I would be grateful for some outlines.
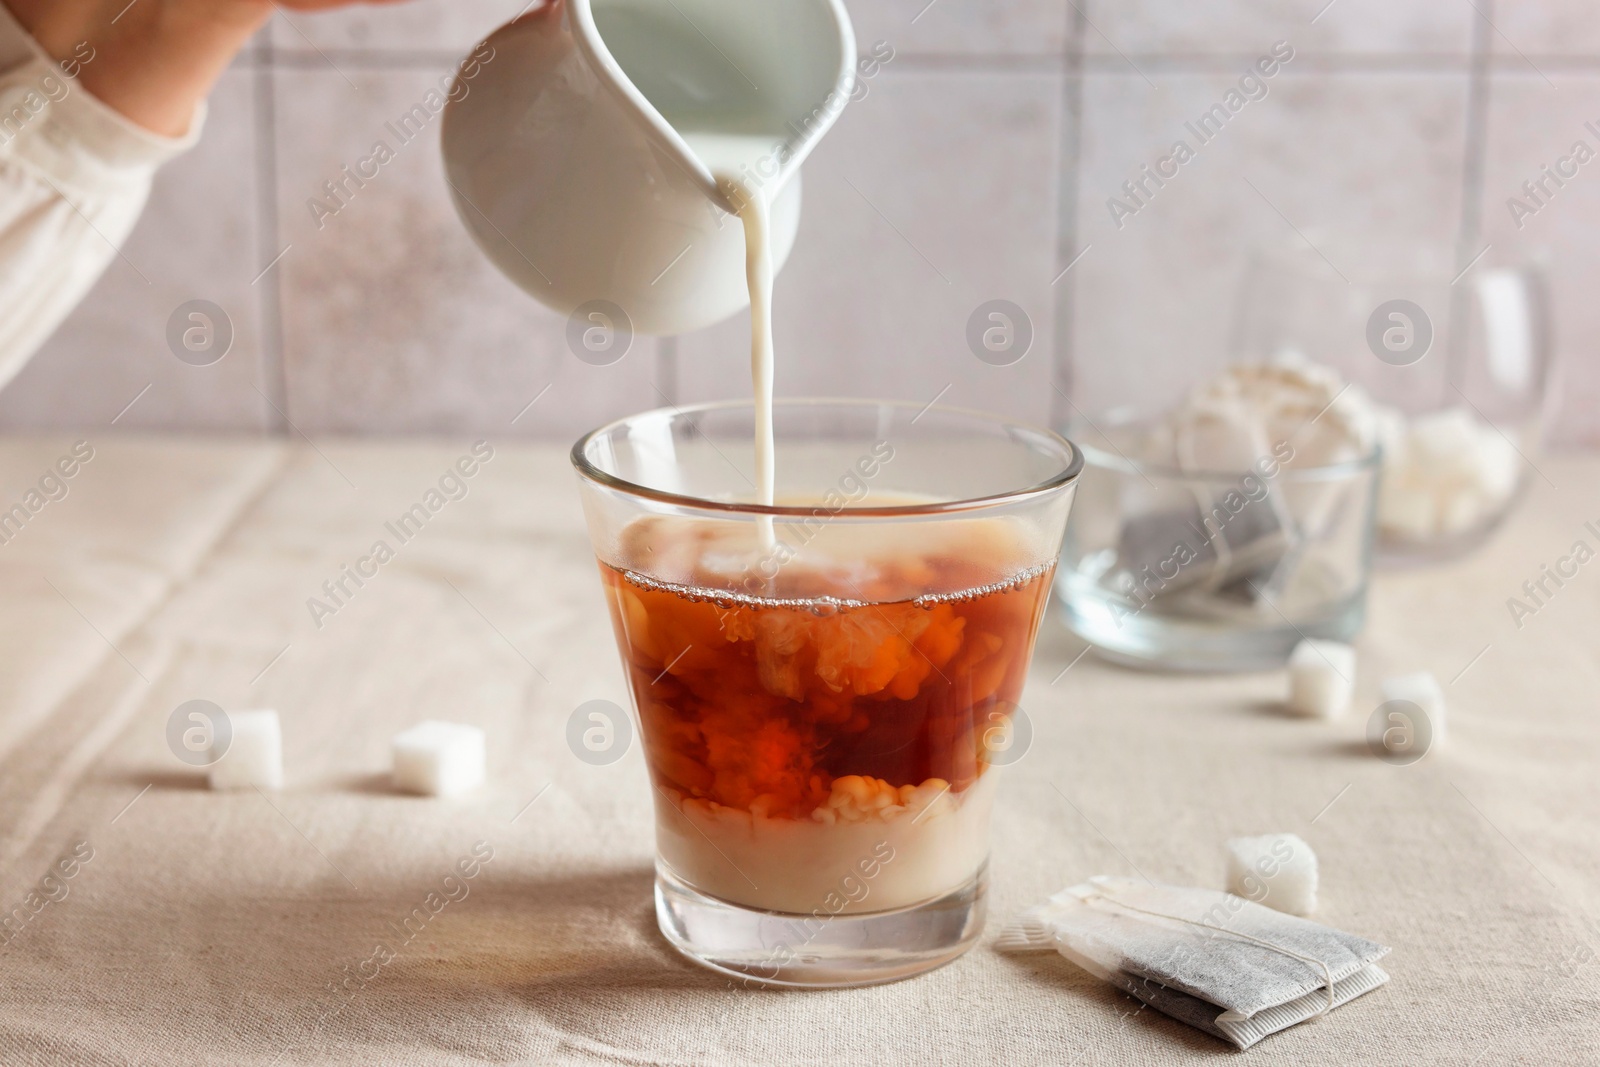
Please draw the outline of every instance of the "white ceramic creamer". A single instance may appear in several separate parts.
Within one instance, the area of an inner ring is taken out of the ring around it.
[[[499,268],[530,294],[564,315],[598,300],[617,305],[637,333],[670,335],[708,326],[741,310],[748,301],[745,236],[728,180],[759,193],[770,209],[769,252],[774,271],[788,258],[799,225],[800,165],[843,108],[854,86],[854,37],[841,0],[551,0],[490,36],[493,59],[483,63],[469,93],[449,103],[441,132],[446,174],[457,211],[476,242]]]

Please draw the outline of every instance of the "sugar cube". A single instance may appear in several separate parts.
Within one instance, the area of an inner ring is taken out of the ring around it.
[[[393,765],[393,785],[399,790],[426,795],[447,796],[463,793],[482,784],[486,777],[486,738],[483,730],[469,725],[430,720],[418,724],[394,737],[392,743]]]
[[[275,790],[283,787],[283,772],[281,729],[278,713],[272,710],[230,712],[228,719],[232,733],[224,750],[213,744],[209,779],[211,788],[218,790],[240,790],[254,787]]]
[[[1411,427],[1411,444],[1425,462],[1440,471],[1471,470],[1481,428],[1471,411],[1463,406],[1427,413],[1414,418]]]
[[[1521,478],[1523,460],[1515,445],[1494,428],[1486,426],[1482,430],[1475,454],[1475,476],[1480,491],[1489,498],[1497,500],[1508,498],[1516,491]]]
[[[1276,833],[1259,836],[1234,838],[1227,841],[1227,888],[1231,893],[1288,914],[1307,916],[1315,910],[1318,873],[1317,858],[1308,843],[1293,833]]]
[[[1444,694],[1438,682],[1430,672],[1423,671],[1390,678],[1383,682],[1382,691],[1384,701],[1406,701],[1417,706],[1425,718],[1428,731],[1427,747],[1431,749],[1445,742],[1447,730],[1447,709]],[[1413,722],[1412,734],[1421,734],[1421,727]],[[1422,738],[1418,736],[1407,744],[1421,744]]]
[[[1380,524],[1386,532],[1413,540],[1463,534],[1491,520],[1516,491],[1521,481],[1522,459],[1514,442],[1463,406],[1424,414],[1408,422],[1396,413],[1385,437],[1385,459],[1378,506]]]
[[[1325,719],[1333,719],[1343,714],[1351,702],[1355,672],[1355,651],[1352,646],[1329,640],[1305,639],[1296,646],[1288,660],[1290,685],[1288,704],[1291,710],[1300,715]]]
[[[1379,497],[1379,520],[1385,531],[1409,540],[1422,541],[1433,537],[1438,525],[1438,507],[1432,487],[1421,481],[1410,469],[1385,467]]]
[[[1471,486],[1457,486],[1444,493],[1438,516],[1439,531],[1444,534],[1455,534],[1462,533],[1476,526],[1487,518],[1493,509],[1494,503]]]

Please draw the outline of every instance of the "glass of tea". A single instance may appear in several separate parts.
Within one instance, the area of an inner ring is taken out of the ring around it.
[[[756,983],[805,986],[862,985],[909,977],[964,953],[981,933],[996,768],[1018,757],[1023,690],[1082,461],[1074,445],[1054,434],[974,412],[873,401],[778,401],[773,414],[777,462],[773,506],[757,505],[754,405],[734,402],[649,412],[601,428],[580,440],[571,453],[652,780],[657,824],[656,914],[666,939],[696,962]]]

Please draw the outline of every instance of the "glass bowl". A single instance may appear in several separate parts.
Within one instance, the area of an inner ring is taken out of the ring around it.
[[[1323,466],[1296,467],[1293,440],[1278,443],[1242,471],[1190,471],[1132,459],[1153,424],[1126,419],[1072,427],[1085,462],[1056,580],[1057,603],[1068,628],[1109,659],[1133,666],[1193,671],[1246,671],[1281,667],[1298,642],[1310,637],[1350,641],[1364,623],[1382,450],[1375,448],[1359,460]]]

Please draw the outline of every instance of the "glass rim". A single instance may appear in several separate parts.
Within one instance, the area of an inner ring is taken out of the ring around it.
[[[1247,475],[1259,473],[1252,466],[1237,470],[1205,468],[1185,468],[1173,465],[1132,459],[1114,448],[1108,449],[1085,444],[1075,446],[1087,462],[1098,468],[1177,481],[1214,482],[1234,482]],[[1338,480],[1381,467],[1384,451],[1380,441],[1374,444],[1366,453],[1354,459],[1305,467],[1288,467],[1279,461],[1280,470],[1270,480],[1303,481],[1313,482]],[[1268,455],[1257,458],[1257,463],[1276,457]]]
[[[931,413],[968,419],[1027,436],[1068,453],[1064,468],[1042,482],[983,496],[915,504],[864,506],[844,505],[833,517],[886,518],[947,514],[989,509],[1046,496],[1075,483],[1085,466],[1085,450],[1057,432],[981,410],[906,401],[853,398],[801,397],[774,399],[774,410],[835,408],[878,409],[888,408],[916,412],[915,418]],[[571,449],[570,458],[579,475],[593,483],[630,495],[677,506],[732,515],[784,518],[811,518],[820,504],[777,505],[715,500],[649,487],[621,478],[594,465],[585,454],[590,443],[622,426],[652,416],[680,418],[701,413],[755,408],[752,400],[724,400],[680,406],[672,405],[633,414],[605,424],[581,436]]]

